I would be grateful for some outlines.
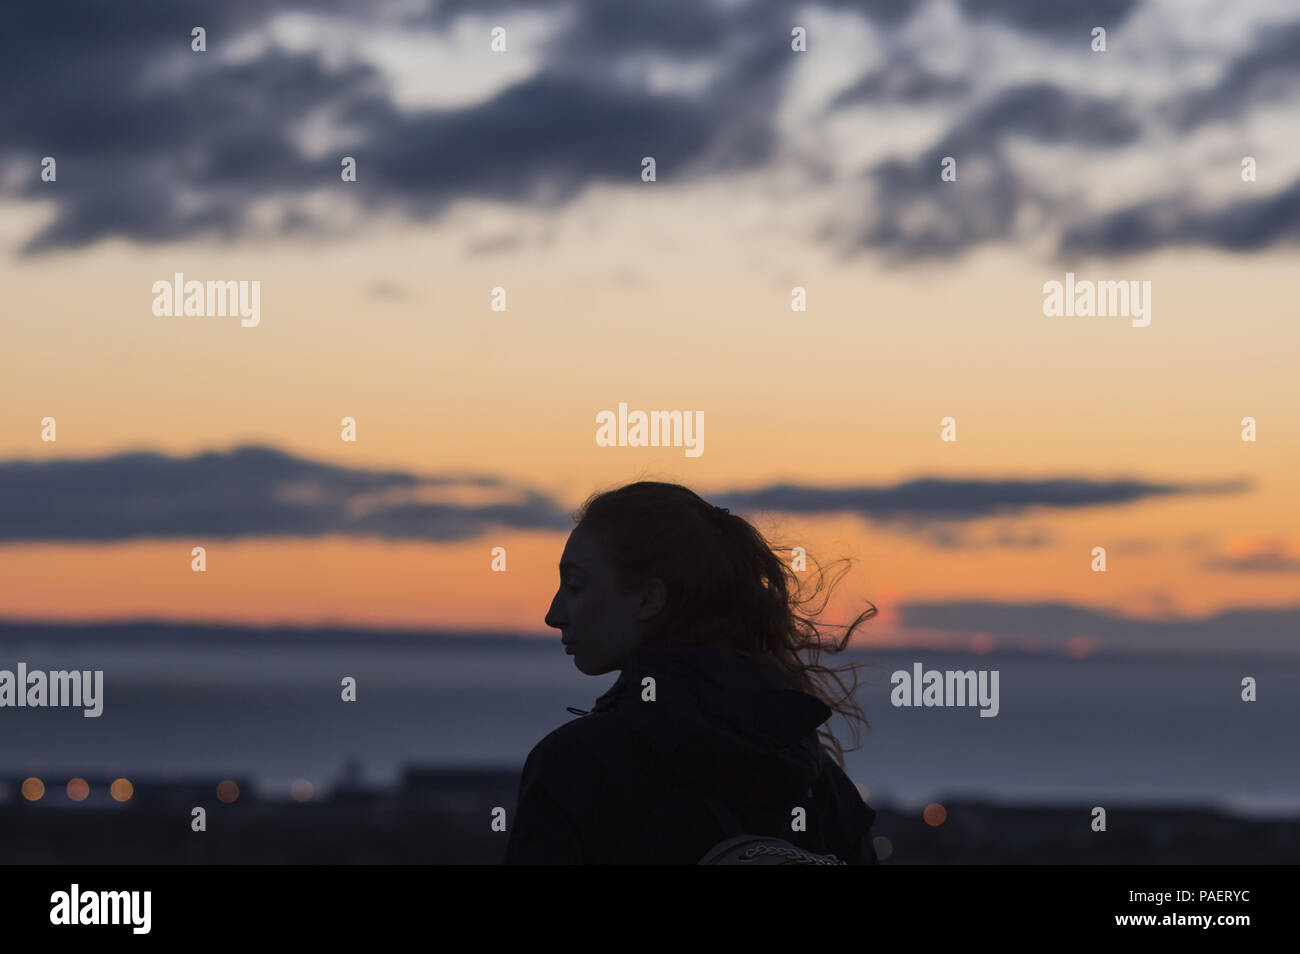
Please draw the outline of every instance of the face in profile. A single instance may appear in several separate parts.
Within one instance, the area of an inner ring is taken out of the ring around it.
[[[640,644],[644,622],[662,607],[664,586],[656,579],[640,593],[620,594],[614,590],[614,568],[590,533],[578,526],[570,535],[560,561],[560,583],[545,619],[546,625],[560,630],[562,641],[579,671],[589,675],[600,675],[623,667],[627,659]]]

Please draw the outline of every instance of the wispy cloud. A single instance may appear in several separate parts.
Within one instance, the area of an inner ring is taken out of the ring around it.
[[[851,512],[882,523],[899,521],[919,526],[938,521],[957,521],[1025,512],[1032,508],[1066,509],[1134,503],[1149,498],[1176,495],[1238,493],[1250,488],[1247,480],[1175,483],[1126,479],[1106,480],[1071,477],[1048,479],[986,479],[918,478],[884,486],[860,486],[835,488],[782,484],[751,491],[718,494],[721,503],[744,510],[768,510],[812,514]]]
[[[366,289],[367,297],[379,300],[403,300],[409,297],[409,293],[406,287],[400,283],[385,279],[376,279],[369,284]]]
[[[1229,609],[1204,617],[1139,618],[1061,602],[1017,603],[986,601],[907,602],[898,608],[898,623],[905,629],[962,636],[986,633],[993,638],[995,648],[1023,648],[1029,646],[1062,651],[1076,650],[1130,652],[1228,654],[1246,653],[1300,655],[1300,643],[1294,635],[1300,630],[1300,607]]]
[[[1232,552],[1213,555],[1204,560],[1201,565],[1207,569],[1231,572],[1254,573],[1300,573],[1300,553],[1283,538],[1268,538],[1256,540],[1248,540],[1233,547]]]
[[[1040,527],[1019,530],[1013,526],[1000,526],[985,534],[976,536],[961,526],[942,525],[924,534],[924,542],[939,549],[1036,549],[1052,545],[1054,539],[1051,533]]]

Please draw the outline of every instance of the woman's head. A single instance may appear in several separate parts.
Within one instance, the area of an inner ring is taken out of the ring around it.
[[[663,610],[667,590],[659,579],[649,580],[645,586],[628,589],[620,582],[614,565],[591,530],[579,526],[571,533],[560,562],[560,584],[545,620],[547,625],[559,629],[567,652],[574,656],[576,668],[589,675],[598,675],[622,668],[626,660],[642,643],[648,623]]]
[[[818,606],[805,616],[804,609],[821,592],[825,574],[818,566],[812,595],[804,598],[801,577],[777,554],[790,548],[771,546],[746,519],[713,506],[683,485],[645,480],[593,495],[574,516],[577,522],[560,561],[560,584],[545,621],[559,630],[580,671],[594,676],[620,668],[640,645],[725,646],[778,666],[791,686],[818,696],[838,713],[866,722],[838,671],[817,664],[816,653],[845,649],[857,625],[876,614],[874,605],[860,615],[839,640],[826,643],[814,619],[824,608],[829,588]],[[838,693],[821,684],[826,676],[834,680]],[[843,753],[833,736],[829,740],[838,758]],[[811,661],[800,658],[804,650],[812,651]]]

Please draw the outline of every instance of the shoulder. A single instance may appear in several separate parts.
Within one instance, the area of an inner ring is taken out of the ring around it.
[[[604,780],[614,762],[625,752],[628,737],[625,725],[614,711],[593,713],[575,718],[551,731],[531,749],[524,766],[521,785],[543,784],[559,796],[581,797],[583,792],[589,792]]]
[[[534,746],[531,754],[540,757],[557,757],[574,758],[591,757],[599,752],[599,746],[604,743],[621,739],[627,735],[625,721],[616,709],[576,717],[551,731]]]

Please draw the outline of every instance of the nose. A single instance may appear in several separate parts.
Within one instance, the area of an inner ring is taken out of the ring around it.
[[[560,594],[557,592],[545,617],[544,621],[547,626],[553,628],[562,628],[563,624],[563,615],[559,612]]]

